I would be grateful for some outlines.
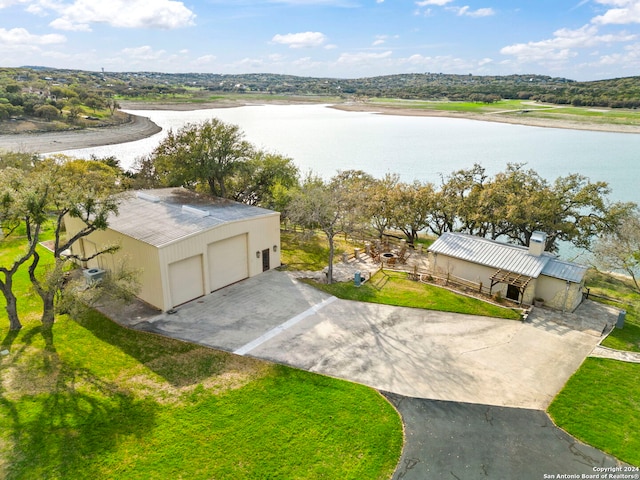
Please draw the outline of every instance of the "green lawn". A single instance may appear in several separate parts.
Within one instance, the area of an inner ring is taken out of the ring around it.
[[[590,288],[590,292],[610,298],[619,300],[619,302],[603,301],[603,302],[626,311],[626,315],[624,328],[620,329],[616,328],[611,332],[601,345],[614,349],[640,352],[640,294],[631,282],[622,277],[602,274],[591,269],[587,275],[586,285]]]
[[[53,341],[47,344],[40,330],[36,301],[22,270],[18,282],[24,327],[16,337],[8,334],[6,316],[0,326],[1,349],[9,349],[11,354],[0,357],[0,478],[16,479],[55,478],[167,479],[318,478],[385,479],[391,477],[401,452],[404,434],[398,413],[382,396],[370,388],[146,333],[124,329],[94,311],[76,319],[60,315],[53,328]],[[7,242],[0,244],[0,261],[6,262],[16,254],[17,244]]]
[[[520,313],[515,310],[494,305],[480,300],[455,293],[443,288],[410,280],[405,273],[390,271],[376,273],[369,281],[357,288],[352,282],[345,283],[323,284],[317,284],[317,287],[339,298],[391,305],[486,316],[509,319],[520,319]]]
[[[583,365],[571,378],[547,410],[557,425],[584,442],[603,450],[632,465],[640,466],[640,381],[640,365],[598,358],[587,358]]]
[[[281,231],[281,247],[282,263],[288,268],[295,270],[307,270],[316,271],[321,270],[328,265],[328,243],[325,235],[321,233],[305,232]],[[335,248],[334,261],[340,261],[342,252],[349,251],[352,253],[355,246],[363,247],[363,245],[356,245],[346,241],[342,235],[334,237]]]
[[[640,466],[640,364],[588,357],[581,367],[571,378],[549,407],[548,412],[559,426],[586,443],[603,450],[630,464]],[[627,310],[627,316],[624,328],[613,330],[602,344],[607,347],[621,350],[640,351],[640,326],[638,306],[640,299],[640,295],[629,281],[621,277],[603,274],[590,269],[587,275],[586,284],[592,293],[619,300],[619,302],[604,302]]]
[[[640,123],[640,112],[632,109],[614,109],[587,107],[562,106],[538,103],[528,100],[503,100],[493,103],[446,101],[405,100],[389,98],[373,98],[368,101],[373,106],[378,105],[395,108],[455,112],[478,114],[486,114],[495,113],[509,116],[522,114],[528,117],[544,118],[606,124],[615,124],[636,125]]]

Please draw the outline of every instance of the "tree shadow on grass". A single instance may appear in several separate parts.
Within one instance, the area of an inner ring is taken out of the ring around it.
[[[23,347],[14,350],[10,356],[3,359],[0,365],[0,375],[3,379],[12,378],[25,381],[34,380],[34,384],[16,385],[8,391],[4,382],[0,387],[0,442],[4,465],[4,473],[0,462],[0,476],[7,478],[102,478],[117,460],[109,468],[103,461],[106,455],[117,448],[120,442],[133,436],[141,439],[154,428],[159,405],[152,400],[136,398],[132,393],[98,377],[88,370],[66,363],[56,353],[52,332],[44,332],[45,344],[43,361],[28,348],[37,334],[43,334],[40,326],[25,333]],[[18,378],[15,373],[27,369],[31,375],[26,379]]]
[[[118,324],[95,310],[90,310],[77,315],[73,319],[76,323],[90,331],[94,336],[106,342],[132,357],[161,377],[175,387],[182,387],[199,384],[204,380],[223,371],[229,354],[220,351],[151,333],[138,330],[129,329]]]

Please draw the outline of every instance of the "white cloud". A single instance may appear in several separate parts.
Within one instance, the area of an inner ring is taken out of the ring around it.
[[[291,48],[299,48],[320,47],[326,40],[326,36],[319,32],[300,32],[302,33],[277,34],[272,38],[272,42],[283,45],[287,45]]]
[[[0,27],[0,45],[13,46],[23,46],[46,45],[58,44],[66,42],[66,37],[58,34],[36,35],[29,33],[25,28],[16,28],[8,30]]]
[[[345,53],[341,54],[337,61],[337,63],[345,65],[366,65],[379,60],[391,58],[392,51],[384,51],[386,52],[376,53],[365,52],[355,53]]]
[[[150,46],[147,45],[138,47],[126,48],[121,50],[122,55],[134,60],[157,60],[163,58],[166,54],[166,50],[160,50],[156,51]]]
[[[610,6],[617,7],[609,10],[602,15],[593,18],[591,23],[598,24],[631,24],[640,23],[640,0],[597,0],[597,3]]]
[[[591,25],[586,25],[576,30],[562,29],[556,31],[553,38],[541,41],[516,44],[504,47],[499,52],[503,54],[515,56],[519,62],[538,62],[550,60],[556,61],[563,60],[577,56],[575,49],[592,47],[602,44],[630,41],[638,36],[622,32],[618,34],[599,35],[597,26]]]
[[[438,6],[443,6],[447,4],[452,2],[454,0],[423,0],[421,1],[416,1],[415,4],[420,7],[423,7],[431,5]]]
[[[387,42],[387,40],[392,39],[398,39],[401,37],[398,35],[376,35],[375,38],[374,43],[373,41],[372,46],[378,46],[383,44]]]
[[[26,2],[30,0],[0,0],[0,9],[7,8],[13,5],[19,4],[22,3],[28,3]]]
[[[198,66],[205,66],[211,64],[215,61],[217,57],[213,55],[204,55],[195,59],[192,63],[193,65]]]
[[[475,10],[471,10],[469,6],[465,6],[461,7],[448,7],[448,9],[455,12],[459,16],[482,17],[490,16],[495,15],[495,11],[491,8],[482,8]]]
[[[454,12],[457,16],[483,17],[495,15],[495,11],[491,8],[480,8],[472,11],[470,6],[446,6],[454,0],[422,0],[414,2],[419,8],[414,13],[414,15],[420,15],[429,16],[433,13],[431,8],[427,8],[424,10],[420,10],[420,8],[431,6],[445,7],[446,10]]]
[[[173,29],[193,25],[196,15],[181,2],[173,0],[111,0],[107,2],[100,0],[76,0],[70,4],[63,4],[45,1],[39,3],[39,8],[43,10],[52,10],[61,16],[50,23],[52,27],[64,30],[75,30],[88,31],[92,23],[103,23],[114,27],[129,28],[144,28]]]
[[[69,31],[79,31],[90,32],[91,28],[89,24],[83,23],[75,23],[65,18],[59,18],[50,22],[49,26],[56,29],[60,30]]]
[[[307,6],[311,5],[332,6],[348,8],[351,8],[359,6],[357,3],[351,0],[272,0],[272,3],[278,3],[295,6]]]

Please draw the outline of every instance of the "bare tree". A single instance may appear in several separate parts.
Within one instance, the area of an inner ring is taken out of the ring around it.
[[[628,275],[632,280],[637,290],[640,291],[640,286],[638,277],[640,276],[640,212],[636,209],[633,213],[626,216],[615,231],[602,236],[596,241],[593,251],[597,267],[605,271],[622,272]]]
[[[358,184],[361,179],[360,172],[341,172],[328,183],[316,176],[310,175],[305,179],[299,191],[295,193],[289,205],[288,216],[293,222],[310,229],[320,229],[325,235],[329,245],[327,283],[333,283],[333,265],[335,250],[334,240],[336,235],[353,231],[361,220],[354,205],[353,187]]]

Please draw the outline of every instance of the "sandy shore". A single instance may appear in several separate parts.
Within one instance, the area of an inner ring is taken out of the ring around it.
[[[131,121],[115,127],[89,128],[84,130],[76,131],[30,134],[0,135],[0,150],[45,153],[130,142],[146,138],[160,132],[161,128],[146,117],[131,115]],[[381,106],[364,103],[335,104],[332,108],[348,111],[368,112],[389,115],[439,117],[455,118],[515,124],[540,127],[624,133],[640,133],[640,126],[628,125],[606,124],[558,119],[545,119],[530,117],[526,115],[480,114],[408,109]],[[126,110],[164,110],[191,111],[204,109],[237,107],[255,103],[244,103],[224,100],[219,102],[199,103],[149,103],[121,102],[121,107]],[[282,105],[308,103],[297,99],[290,101],[269,102]]]

